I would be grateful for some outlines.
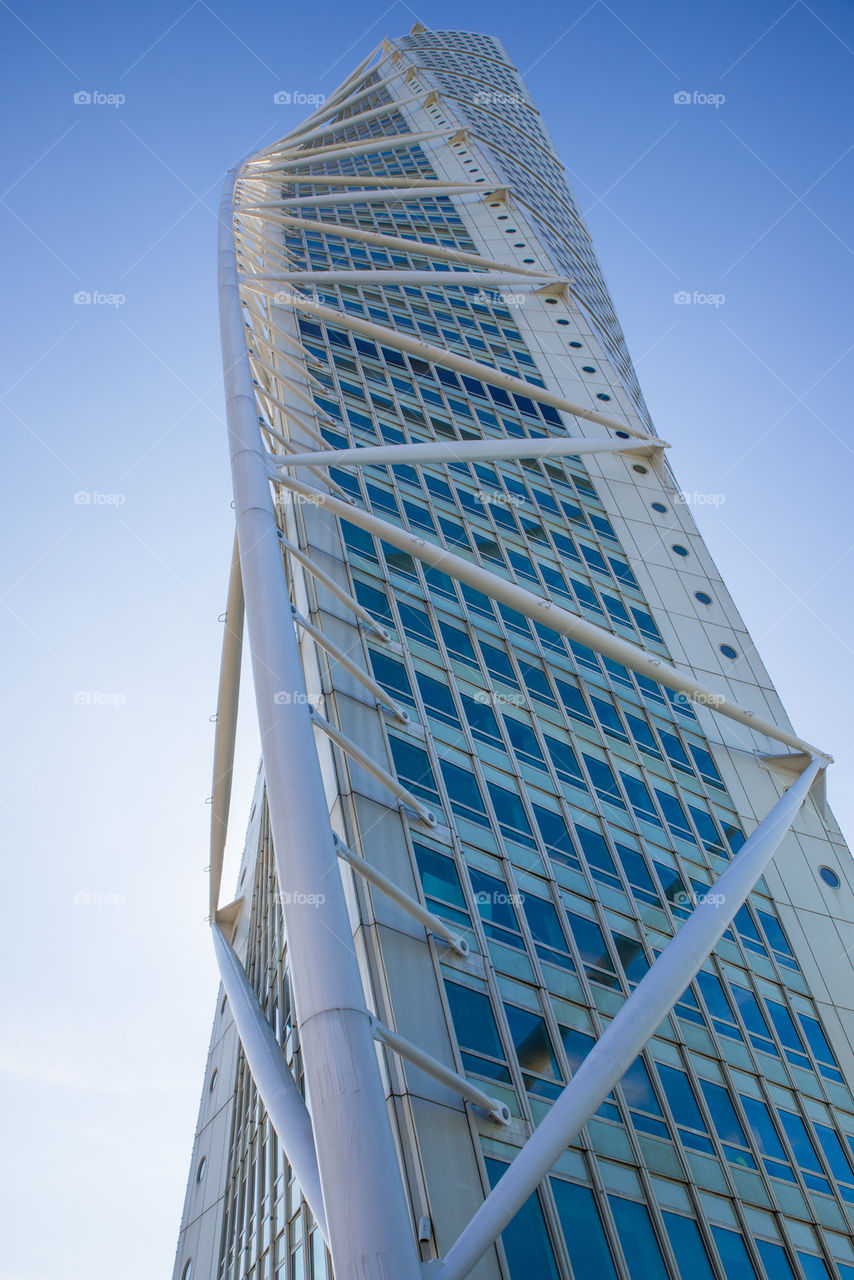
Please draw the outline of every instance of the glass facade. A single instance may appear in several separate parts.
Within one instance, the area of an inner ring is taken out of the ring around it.
[[[390,633],[387,642],[362,631],[360,659],[410,720],[369,711],[386,751],[378,761],[437,815],[434,829],[404,811],[401,846],[424,903],[469,943],[469,959],[433,943],[437,1006],[443,1010],[457,1070],[508,1106],[514,1119],[505,1130],[471,1106],[465,1119],[484,1196],[654,961],[742,845],[756,818],[726,783],[701,719],[686,699],[528,618],[342,519],[339,550],[349,593]],[[530,97],[497,42],[477,35],[415,31],[387,52],[408,93],[436,91],[420,113],[436,130],[466,129],[455,143],[405,143],[311,162],[311,176],[282,182],[288,200],[342,192],[323,177],[447,180],[511,189],[510,201],[448,195],[299,206],[298,218],[319,226],[268,226],[291,270],[337,272],[322,288],[324,306],[525,379],[534,394],[517,394],[303,311],[292,329],[308,360],[317,431],[331,448],[578,434],[573,418],[532,397],[546,384],[537,332],[557,333],[571,377],[587,386],[592,406],[648,426],[648,415],[590,242]],[[699,1277],[854,1277],[854,1100],[770,886],[761,880],[717,948],[617,1087],[506,1230],[490,1265],[503,1280]],[[579,456],[541,460],[329,467],[329,474],[356,506],[560,605],[667,662],[680,662],[663,635],[661,605],[642,589],[637,548],[620,545],[612,486]],[[327,1280],[331,1266],[239,1051],[225,1089],[228,1136],[222,1160],[220,1229],[210,1274],[220,1280]],[[251,843],[245,968],[299,1082],[303,1067],[289,999],[286,948],[262,788]],[[574,303],[559,295],[522,303],[471,282],[452,284],[447,262],[346,236],[348,228],[496,258],[498,235],[574,282]],[[394,103],[404,92],[385,67],[343,117],[389,108],[365,122],[333,125],[335,145],[427,129]],[[348,284],[348,272],[434,271],[437,284]],[[259,409],[276,425],[274,382],[259,378]],[[668,512],[676,489],[665,478],[654,494]],[[443,1171],[425,1160],[426,1193]],[[335,689],[327,686],[324,715],[335,714]],[[371,833],[361,831],[362,852],[371,860]],[[309,510],[305,528],[330,518]]]

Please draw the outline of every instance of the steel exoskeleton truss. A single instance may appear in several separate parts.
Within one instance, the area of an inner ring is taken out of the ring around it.
[[[625,450],[660,459],[665,443],[633,425],[585,409],[535,384],[315,301],[297,286],[319,282],[426,283],[437,289],[471,282],[533,289],[566,288],[565,281],[454,249],[330,224],[330,232],[441,262],[441,269],[301,272],[291,269],[283,244],[268,233],[291,226],[324,227],[289,213],[303,206],[411,199],[425,193],[483,196],[488,187],[427,180],[312,175],[311,165],[376,150],[376,142],[336,140],[341,129],[386,115],[388,106],[358,111],[359,101],[403,74],[399,55],[385,45],[370,55],[313,116],[285,139],[242,163],[227,179],[220,212],[219,287],[222,344],[237,533],[230,581],[217,715],[211,836],[210,916],[219,970],[251,1074],[305,1196],[331,1251],[337,1280],[416,1280],[425,1267],[440,1280],[462,1280],[598,1108],[713,950],[775,853],[830,757],[636,646],[558,605],[353,505],[326,473],[325,467],[549,456]],[[788,748],[788,761],[802,770],[654,964],[443,1260],[420,1263],[376,1058],[376,1041],[433,1075],[501,1123],[509,1120],[508,1108],[380,1023],[366,1006],[339,869],[341,860],[462,955],[465,941],[332,834],[314,733],[325,733],[425,823],[436,821],[422,803],[308,704],[296,629],[305,632],[399,720],[408,717],[369,676],[293,606],[285,563],[320,580],[382,639],[385,629],[288,538],[278,524],[274,492],[309,500],[516,610]],[[325,417],[293,377],[310,385],[313,359],[294,337],[273,324],[267,303],[275,301],[424,359],[547,404],[615,434],[600,438],[496,439],[330,450],[316,426]],[[219,908],[234,749],[245,606],[271,827],[307,1092],[304,1101],[228,936],[241,902]],[[387,135],[389,147],[448,137],[432,132]],[[284,197],[281,188],[298,183],[334,189],[316,196]],[[295,476],[309,466],[321,489]],[[424,90],[395,104],[424,103]]]

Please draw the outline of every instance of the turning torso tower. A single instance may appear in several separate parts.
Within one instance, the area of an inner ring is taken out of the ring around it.
[[[416,29],[376,50],[298,129],[230,174],[220,218],[220,303],[237,534],[228,599],[214,762],[210,913],[221,979],[174,1273],[175,1280],[730,1280],[854,1280],[854,878],[850,856],[823,798],[828,755],[797,736],[689,514],[653,427],[586,228],[539,115],[500,44],[487,36]],[[234,900],[221,887],[244,623],[264,752]]]

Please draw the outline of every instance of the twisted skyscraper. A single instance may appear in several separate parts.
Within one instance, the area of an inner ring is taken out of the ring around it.
[[[214,762],[210,910],[221,980],[174,1280],[564,1280],[854,1278],[854,994],[852,861],[823,798],[828,755],[797,736],[695,527],[650,419],[593,247],[541,119],[501,46],[488,36],[416,29],[374,52],[299,128],[231,173],[220,214],[220,301],[237,532],[228,599]],[[235,900],[220,894],[245,612],[263,755]]]

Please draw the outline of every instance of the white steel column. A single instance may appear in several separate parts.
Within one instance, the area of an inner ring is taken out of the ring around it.
[[[270,1120],[307,1202],[325,1239],[330,1240],[320,1183],[311,1121],[305,1103],[274,1034],[239,959],[218,925],[214,924],[212,933],[219,971],[248,1066]]]
[[[616,441],[610,437],[598,439],[560,436],[549,436],[541,438],[520,439],[516,437],[503,437],[469,441],[441,441],[396,445],[364,446],[336,450],[293,453],[289,456],[271,455],[271,463],[277,472],[291,467],[364,466],[382,463],[419,465],[434,462],[507,460],[609,453],[635,453],[646,457],[654,448],[663,449],[670,446],[664,441]]]
[[[283,906],[296,1012],[306,1069],[307,1090],[336,1280],[420,1280],[420,1267],[380,1077],[370,1017],[366,1009],[327,806],[283,567],[266,457],[259,426],[240,299],[233,233],[233,195],[237,169],[226,180],[219,215],[219,304],[233,485],[250,646],[274,850]],[[286,702],[274,696],[284,689],[296,695]]]
[[[550,1170],[582,1127],[588,1122],[699,971],[768,866],[799,811],[824,763],[815,758],[754,831],[733,861],[669,943],[579,1067],[574,1076],[449,1251],[433,1280],[463,1280]]]

